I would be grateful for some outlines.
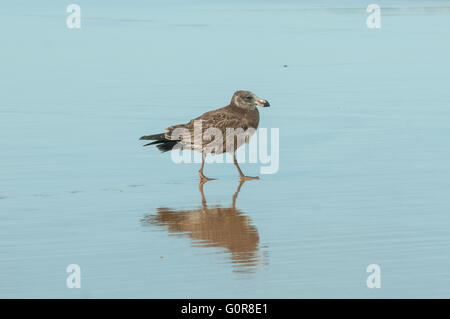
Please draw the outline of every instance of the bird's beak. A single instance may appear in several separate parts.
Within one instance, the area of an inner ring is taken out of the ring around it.
[[[256,102],[257,105],[264,107],[269,107],[270,105],[270,104],[267,100],[263,99],[257,99]]]

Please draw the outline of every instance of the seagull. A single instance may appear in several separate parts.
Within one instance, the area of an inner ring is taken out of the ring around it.
[[[240,90],[233,94],[230,104],[224,107],[211,111],[207,112],[185,124],[174,125],[167,128],[165,133],[142,136],[139,140],[150,140],[154,141],[143,146],[156,145],[161,152],[165,152],[179,148],[194,150],[202,153],[202,162],[198,173],[202,182],[214,179],[206,177],[203,173],[204,164],[207,154],[212,153],[219,154],[227,152],[233,155],[233,161],[239,173],[241,180],[258,179],[260,177],[252,177],[244,175],[239,166],[236,157],[236,150],[245,143],[249,143],[249,139],[255,132],[258,127],[259,121],[259,112],[256,106],[267,107],[271,106],[267,100],[260,98],[250,91]],[[244,132],[244,139],[231,134],[234,131]],[[212,132],[214,139],[211,141],[204,137]]]

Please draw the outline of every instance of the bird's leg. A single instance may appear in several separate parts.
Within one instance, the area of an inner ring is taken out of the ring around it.
[[[199,175],[201,180],[201,183],[204,182],[211,180],[214,180],[214,178],[207,178],[203,173],[203,169],[206,157],[206,154],[204,153],[202,153],[202,161],[201,166],[199,171]]]
[[[241,180],[246,180],[259,179],[259,177],[255,177],[245,176],[242,172],[238,164],[236,157],[236,153],[233,153],[233,156],[234,164],[238,170]]]

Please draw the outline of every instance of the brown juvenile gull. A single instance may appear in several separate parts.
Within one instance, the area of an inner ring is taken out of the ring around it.
[[[205,177],[203,173],[203,169],[206,156],[209,153],[221,154],[227,152],[233,155],[233,160],[241,179],[258,179],[258,177],[250,177],[243,174],[238,164],[235,152],[242,144],[247,143],[258,127],[259,121],[259,112],[256,106],[268,107],[270,105],[268,101],[258,97],[250,91],[241,90],[234,93],[229,105],[206,113],[192,120],[185,124],[174,125],[167,128],[167,132],[153,135],[143,136],[139,140],[155,140],[152,142],[144,145],[144,146],[156,144],[158,149],[162,152],[166,152],[172,150],[175,146],[198,151],[202,153],[202,163],[199,171],[199,175],[202,181],[210,180],[210,178]],[[230,135],[240,131],[241,132],[238,136]],[[221,133],[220,138],[217,133]]]

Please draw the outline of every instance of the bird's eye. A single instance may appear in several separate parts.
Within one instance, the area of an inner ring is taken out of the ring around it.
[[[248,101],[249,101],[253,98],[250,96],[248,96],[244,98]]]

